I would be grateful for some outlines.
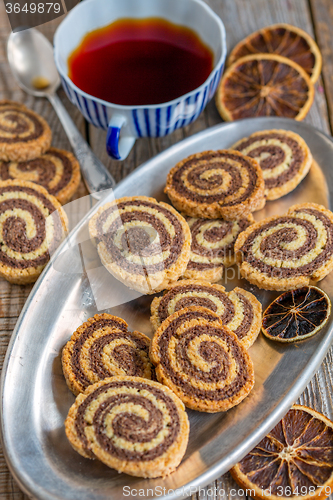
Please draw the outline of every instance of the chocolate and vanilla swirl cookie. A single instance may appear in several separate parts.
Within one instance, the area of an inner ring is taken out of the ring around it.
[[[206,308],[194,306],[177,311],[167,318],[157,330],[152,340],[150,348],[150,357],[156,368],[157,379],[162,383],[168,386],[184,403],[188,407],[195,410],[206,412],[214,412],[225,411],[238,404],[249,394],[254,384],[254,371],[252,362],[246,349],[242,346],[237,337],[229,328],[223,325],[220,316]]]
[[[73,154],[67,151],[54,148],[50,148],[46,153],[34,159],[20,162],[10,162],[0,161],[0,180],[17,179],[34,182],[44,187],[51,194],[56,197],[61,204],[66,204],[71,198],[79,186],[80,178],[80,169],[79,164]]]
[[[174,208],[167,204],[145,196],[124,197],[107,204],[100,208],[90,221],[89,226],[90,237],[95,240],[101,261],[110,273],[127,286],[145,294],[151,294],[167,288],[185,272],[189,260],[191,240],[190,230],[185,220]]]
[[[243,277],[260,288],[283,291],[301,287],[309,284],[310,280],[318,281],[324,278],[333,268],[333,213],[321,205],[310,203],[305,203],[292,206],[285,215],[268,218],[254,224],[240,234],[235,244],[235,250],[239,264],[241,273]]]
[[[226,267],[235,264],[234,244],[240,232],[247,228],[250,224],[254,222],[253,216],[251,214],[246,218],[233,221],[228,221],[221,219],[203,219],[199,218],[185,217],[191,231],[192,238],[190,258],[187,268],[184,274],[184,278],[202,279],[214,282],[219,281],[222,277],[224,265]]]
[[[151,322],[155,332],[160,327],[164,320],[174,313],[182,309],[192,306],[201,306],[209,309],[219,316],[223,324],[235,333],[243,347],[248,348],[254,343],[261,329],[261,318],[262,308],[260,303],[252,293],[237,287],[230,292],[226,292],[224,287],[220,285],[210,283],[203,280],[179,280],[168,292],[167,290],[162,297],[155,297],[151,305]]]
[[[46,121],[40,116],[19,103],[5,100],[0,102],[0,159],[6,161],[24,161],[32,159],[44,153],[51,145],[52,136],[50,128]]]
[[[313,161],[311,153],[305,141],[297,134],[293,132],[284,130],[265,130],[253,134],[248,137],[241,140],[234,144],[231,149],[238,150],[244,154],[258,161],[262,170],[265,183],[265,194],[268,200],[274,200],[279,198],[292,191],[303,179],[309,171]]]
[[[122,472],[135,476],[151,478],[165,476],[174,471],[181,461],[186,451],[189,433],[189,421],[183,404],[177,396],[165,386],[153,381],[135,377],[120,376],[106,379],[89,387],[84,393],[79,395],[69,411],[65,424],[66,435],[74,449],[86,458],[97,458],[110,467]]]
[[[123,375],[136,376],[155,380],[154,368],[149,359],[149,353],[150,339],[145,335],[137,331],[129,332],[127,323],[121,318],[106,313],[96,315],[89,319],[76,330],[63,349],[62,354],[62,362],[63,372],[68,386],[75,395],[85,391],[88,386],[112,376]]]
[[[42,187],[31,182],[16,180],[0,181],[0,276],[15,284],[23,284],[35,282],[49,260],[52,253],[62,240],[67,230],[67,217],[59,202]]]
[[[261,209],[265,205],[264,188],[264,183],[262,171],[257,161],[237,151],[225,150],[205,151],[190,156],[178,163],[168,174],[165,192],[178,210],[189,216],[214,219],[221,218],[232,220],[243,218],[252,212]]]

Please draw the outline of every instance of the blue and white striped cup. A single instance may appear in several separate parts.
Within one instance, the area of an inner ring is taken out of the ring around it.
[[[72,103],[77,106],[85,118],[94,125],[108,131],[106,147],[109,155],[114,159],[122,160],[127,157],[136,139],[142,137],[162,137],[194,121],[200,114],[215,92],[223,70],[226,54],[225,30],[222,20],[201,0],[85,0],[72,9],[57,29],[54,39],[55,60],[65,92]],[[169,102],[153,105],[128,106],[113,104],[88,94],[78,88],[68,76],[68,57],[79,44],[85,34],[100,27],[105,26],[120,18],[147,18],[156,17],[193,29],[212,50],[214,54],[214,68],[205,82],[193,91]]]

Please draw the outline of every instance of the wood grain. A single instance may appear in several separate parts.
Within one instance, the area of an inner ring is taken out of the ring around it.
[[[207,2],[225,23],[229,50],[244,37],[259,28],[277,22],[287,22],[303,28],[310,34],[316,37],[324,56],[323,79],[317,83],[315,101],[305,121],[312,124],[327,133],[333,132],[330,126],[333,122],[333,38],[331,34],[331,28],[333,21],[333,5],[331,0],[207,0]],[[90,126],[89,135],[93,149],[111,171],[118,182],[143,162],[182,139],[211,126],[222,123],[213,101],[206,108],[196,122],[164,138],[138,140],[128,158],[122,162],[112,161],[107,155],[105,149],[105,132]],[[1,1],[0,6],[0,98],[19,100],[42,115],[50,123],[53,133],[53,144],[57,147],[70,148],[64,132],[52,108],[46,100],[33,98],[23,93],[14,82],[6,60],[6,41],[10,28]],[[21,287],[12,285],[0,279],[0,367],[2,365],[6,349],[19,314],[32,287]],[[333,352],[331,350],[298,401],[321,411],[330,418],[333,418],[333,404],[332,400],[333,386]],[[193,496],[193,500],[245,500],[243,495],[237,493],[238,488],[229,474],[226,474]],[[27,500],[28,496],[21,492],[6,465],[0,448],[0,500]],[[63,91],[59,91],[59,95],[83,134],[85,130],[83,118],[76,108],[68,102]],[[51,41],[54,32],[61,19],[60,19],[39,28]],[[76,197],[86,194],[83,182]]]

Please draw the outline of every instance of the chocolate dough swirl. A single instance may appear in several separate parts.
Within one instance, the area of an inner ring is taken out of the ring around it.
[[[16,162],[8,162],[0,161],[0,180],[19,179],[34,182],[44,187],[51,194],[57,198],[59,202],[63,204],[67,202],[77,187],[80,179],[80,170],[78,162],[70,152],[54,148],[50,148],[46,153],[31,160]]]
[[[253,387],[254,380],[253,367],[250,357],[233,332],[222,324],[221,320],[216,314],[205,308],[193,306],[176,312],[166,319],[158,329],[153,338],[151,346],[151,359],[156,366],[157,379],[170,387],[189,408],[207,412],[224,411],[236,405],[245,398]]]
[[[237,336],[241,344],[246,348],[250,347],[258,336],[261,324],[261,305],[254,295],[240,288],[236,288],[230,292],[226,292],[223,286],[219,285],[211,284],[203,280],[181,280],[161,297],[156,297],[153,301],[151,307],[151,321],[154,329],[157,330],[166,319],[175,312],[193,306],[198,306],[208,308],[219,316],[223,324],[232,330]]]
[[[149,352],[150,338],[139,332],[131,332],[127,330],[128,326],[126,322],[120,318],[109,314],[98,314],[89,319],[76,330],[62,351],[62,365],[67,384],[72,391],[76,395],[85,390],[88,386],[111,376],[122,375],[136,376],[151,379],[155,379],[154,369],[149,359]]]
[[[185,217],[191,231],[192,239],[190,259],[184,277],[189,278],[206,279],[213,282],[217,281],[222,278],[223,266],[227,267],[235,263],[234,244],[239,233],[248,227],[254,220],[251,214],[248,218],[232,221],[228,221],[221,219],[206,219]]]
[[[229,220],[239,219],[260,208],[264,205],[264,183],[261,170],[257,161],[245,156],[237,151],[220,150],[218,151],[207,151],[192,155],[180,162],[169,172],[165,191],[176,208],[186,214],[193,217],[222,218]]]
[[[171,472],[179,463],[185,451],[188,438],[189,427],[187,417],[182,404],[172,392],[156,382],[132,377],[114,377],[93,385],[82,395],[78,397],[75,403],[71,408],[65,423],[67,436],[75,449],[84,456],[92,458],[97,457],[107,465],[114,468],[120,472],[124,471],[130,474],[146,477],[157,477]]]
[[[333,266],[333,213],[319,205],[308,203],[291,207],[285,216],[273,217],[254,224],[238,237],[235,246],[237,251],[242,273],[249,281],[267,289],[287,290],[308,284],[310,279],[318,281],[328,274]]]
[[[258,161],[262,170],[265,183],[265,192],[267,199],[272,200],[284,195],[291,191],[298,185],[308,172],[312,163],[312,155],[305,141],[297,134],[290,131],[280,130],[269,130],[261,132],[257,132],[248,137],[241,140],[231,147]]]
[[[50,254],[54,251],[63,238],[66,228],[67,220],[58,201],[47,193],[44,189],[32,183],[21,181],[6,181],[0,183],[0,264],[2,271],[12,278],[29,280],[30,278],[34,281],[50,258]]]
[[[170,206],[164,203],[159,203],[152,198],[143,197],[123,198],[103,206],[90,222],[89,228],[91,237],[95,239],[102,262],[113,275],[128,286],[144,293],[152,293],[166,288],[170,281],[175,281],[185,270],[189,257],[191,238],[188,226],[183,218]]]
[[[12,101],[0,101],[0,160],[9,161],[23,161],[35,158],[46,151],[51,146],[52,134],[50,128],[46,121],[40,116],[19,103]]]

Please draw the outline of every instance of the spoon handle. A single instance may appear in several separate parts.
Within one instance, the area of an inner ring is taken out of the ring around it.
[[[88,190],[95,199],[100,199],[103,194],[98,191],[114,188],[116,184],[115,180],[100,160],[93,152],[78,130],[64,106],[59,98],[55,93],[47,96],[53,106],[64,129],[67,135],[74,152],[79,162],[84,179]]]

